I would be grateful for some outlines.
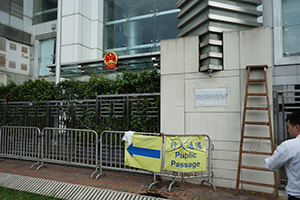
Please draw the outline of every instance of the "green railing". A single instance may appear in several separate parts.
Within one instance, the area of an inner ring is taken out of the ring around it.
[[[0,100],[0,126],[33,126],[42,129],[45,127],[70,128],[85,129],[90,129],[95,130],[99,133],[105,130],[115,130],[113,131],[124,130],[142,131],[153,132],[160,132],[160,93],[154,93],[152,94],[138,94],[116,95],[103,95],[99,96],[95,99],[89,100],[50,101],[38,102],[7,102],[4,100]]]

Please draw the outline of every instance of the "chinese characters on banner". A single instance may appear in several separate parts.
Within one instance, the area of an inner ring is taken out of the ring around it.
[[[191,136],[187,137],[177,136],[167,136],[166,139],[165,162],[164,167],[167,170],[179,172],[188,172],[205,171],[207,166],[206,162],[207,162],[205,143],[205,136]],[[151,171],[157,172],[161,172],[162,144],[162,137],[141,135],[135,134],[132,137],[132,142],[129,146],[126,141],[125,150],[125,164],[132,167],[139,168]]]
[[[206,157],[205,138],[206,137],[202,136],[178,137],[172,136],[167,136],[166,142],[165,163],[164,168],[167,170],[181,172],[206,171]]]

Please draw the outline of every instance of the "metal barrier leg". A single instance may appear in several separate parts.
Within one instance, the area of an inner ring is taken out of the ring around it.
[[[91,174],[90,179],[93,179],[93,177],[98,171],[101,173],[97,175],[95,179],[99,178],[98,177],[98,175],[99,177],[102,172],[102,171],[103,170],[98,170],[98,167],[96,167],[95,171]]]
[[[172,186],[175,182],[178,187],[178,183],[175,181],[175,178],[172,178],[172,181],[169,186],[168,191],[171,192],[171,191]]]
[[[38,170],[42,167],[48,167],[45,165],[44,164],[42,161],[41,165],[38,166],[36,170]],[[30,168],[30,170],[36,165],[40,164],[39,160],[37,163],[33,164]]]
[[[159,185],[160,183],[160,182],[156,180],[156,174],[154,174],[153,181],[149,186],[148,189],[149,191],[153,185],[158,183]]]
[[[96,171],[95,171],[90,175],[90,179],[93,179],[93,176],[98,172]]]
[[[102,175],[106,176],[105,172],[104,174],[101,167],[100,168],[100,172],[95,178],[96,180]]]
[[[213,188],[216,193],[216,188],[214,184],[206,180],[203,180],[201,183],[202,186],[205,181],[207,183],[210,184]]]
[[[101,175],[107,176],[106,175],[105,173],[101,173],[97,175],[95,179],[97,180]]]
[[[34,166],[39,164],[39,162],[38,162],[34,164],[30,167],[30,171]]]
[[[38,167],[37,168],[38,171],[41,167],[48,167],[46,165],[42,164]]]
[[[156,184],[160,184],[160,182],[158,181],[154,181],[156,182],[151,183],[148,188],[148,190],[150,190],[152,186]]]
[[[38,170],[42,167],[47,167],[44,165],[43,158],[43,153],[44,145],[43,141],[44,137],[43,139],[43,134],[41,134],[39,129],[38,128],[38,133],[37,137],[38,145],[37,143],[38,147],[38,156],[37,163],[33,164],[30,168],[30,171],[35,165],[39,165],[36,170]]]

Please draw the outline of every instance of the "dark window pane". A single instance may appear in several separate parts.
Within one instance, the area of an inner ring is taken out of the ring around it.
[[[125,23],[121,23],[109,25],[106,25],[104,28],[104,49],[110,49],[115,48],[126,47],[127,43],[127,28],[126,21]]]
[[[127,11],[128,9],[128,17],[132,17],[144,15],[153,13],[154,11],[154,0],[128,0]]]
[[[56,20],[57,18],[57,0],[34,0],[33,9],[33,24],[36,24],[49,21]]]
[[[105,0],[104,3],[104,20],[105,22],[114,21],[120,19],[126,18],[127,16],[127,0]]]
[[[298,0],[284,0],[282,1],[282,5],[283,35],[283,50],[284,56],[299,56],[300,54],[300,1]]]
[[[129,50],[129,54],[134,54],[151,52],[155,51],[153,50],[154,44],[153,45],[154,39],[154,18],[152,17],[148,17],[150,18],[139,19],[132,21],[128,22],[128,38]]]
[[[284,0],[282,1],[283,17],[283,24],[284,26],[288,25],[299,24],[300,22],[300,1],[298,0],[287,0],[289,1]]]
[[[176,17],[178,13],[172,13],[174,14],[163,15],[156,17],[155,30],[156,42],[160,42],[162,40],[167,39],[176,38],[180,31],[181,30],[177,29],[177,25],[180,21],[180,20],[176,18]]]
[[[155,9],[158,9],[155,11],[160,12],[168,10],[176,9],[176,6],[175,6],[178,1],[179,0],[155,0]]]
[[[123,55],[144,53],[158,51],[160,50],[160,41],[163,39],[175,38],[179,32],[176,27],[179,22],[176,15],[181,11],[175,7],[177,0],[126,0],[128,1],[120,0],[104,0],[104,35],[103,40],[105,52],[112,50]]]

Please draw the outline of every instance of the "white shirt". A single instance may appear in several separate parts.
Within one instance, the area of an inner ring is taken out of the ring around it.
[[[130,145],[132,140],[133,134],[136,132],[131,131],[127,131],[122,139],[124,141],[128,142],[128,145]]]
[[[273,171],[274,171],[285,164],[285,168],[288,179],[288,183],[285,189],[286,189],[287,194],[288,194],[295,197],[300,198],[300,135],[299,135],[294,139],[292,139],[282,142],[282,144],[277,147],[272,156],[266,159],[265,160],[265,165],[268,170]]]

